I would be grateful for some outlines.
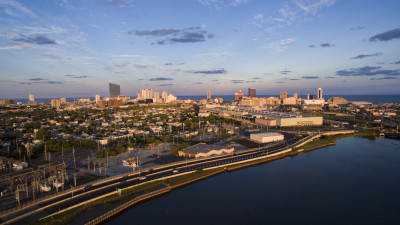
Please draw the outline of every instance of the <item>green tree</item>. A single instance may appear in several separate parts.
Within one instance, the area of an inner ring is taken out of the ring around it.
[[[39,129],[36,133],[36,139],[41,139],[39,140],[45,139],[46,139],[46,140],[50,138],[50,132],[46,129]]]

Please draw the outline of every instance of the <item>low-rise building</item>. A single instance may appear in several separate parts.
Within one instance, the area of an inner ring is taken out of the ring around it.
[[[234,151],[234,147],[224,144],[215,144],[211,145],[203,143],[201,143],[187,148],[178,152],[179,156],[189,157],[190,158],[194,158],[207,157],[213,155],[228,154],[232,154]]]
[[[258,133],[250,134],[250,140],[261,143],[266,143],[278,141],[284,140],[284,135],[274,132],[267,132],[263,133]]]

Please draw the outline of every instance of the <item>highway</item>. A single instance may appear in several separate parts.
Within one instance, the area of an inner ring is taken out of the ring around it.
[[[6,224],[25,224],[39,219],[43,217],[43,215],[49,215],[61,210],[68,208],[77,204],[94,198],[114,191],[118,188],[126,188],[141,183],[177,174],[172,171],[177,169],[179,174],[180,173],[219,166],[241,161],[259,157],[265,154],[270,154],[278,152],[291,147],[295,143],[300,139],[295,139],[267,149],[263,148],[258,148],[240,152],[236,152],[232,154],[220,156],[193,161],[182,161],[182,163],[164,167],[162,168],[156,168],[149,170],[144,170],[140,175],[140,177],[147,177],[143,180],[139,180],[139,174],[132,174],[99,184],[77,190],[72,193],[64,194],[42,202],[38,203],[36,207],[32,206],[22,210],[18,213],[11,214],[4,218],[5,221],[12,220],[25,213],[32,212],[32,214]],[[311,138],[311,135],[303,140],[305,141]],[[38,207],[41,209],[36,212],[34,210]]]

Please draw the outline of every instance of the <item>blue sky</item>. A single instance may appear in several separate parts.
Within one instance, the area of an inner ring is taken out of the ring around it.
[[[249,87],[257,88],[257,94],[268,94],[275,95],[282,91],[296,92],[300,94],[315,93],[318,87],[322,87],[325,94],[337,95],[346,94],[400,94],[400,2],[396,0],[293,0],[281,1],[267,0],[109,0],[51,0],[29,1],[0,0],[0,98],[26,98],[30,92],[37,97],[53,97],[108,96],[108,82],[120,84],[122,94],[135,97],[141,88],[151,88],[155,91],[167,91],[179,95],[205,95],[208,90],[214,95],[232,94],[241,88],[246,94]]]

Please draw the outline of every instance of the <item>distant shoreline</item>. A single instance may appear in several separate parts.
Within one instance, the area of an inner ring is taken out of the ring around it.
[[[380,103],[400,103],[400,94],[396,95],[324,95],[325,101],[333,97],[342,97],[347,100],[351,102],[352,101],[365,101],[370,102],[375,104]],[[197,100],[204,99],[207,97],[204,95],[180,95],[176,97],[180,100],[188,100],[186,99]],[[225,102],[234,101],[234,95],[216,95],[212,94],[212,97],[221,97]],[[15,103],[19,102],[24,103],[28,103],[28,98],[0,98],[3,99],[14,99]],[[54,99],[55,97],[51,98],[34,98],[39,103],[50,103],[51,99]],[[93,101],[95,97],[67,97],[67,102],[71,102],[82,98],[88,98]],[[257,95],[257,97],[279,97],[279,95]],[[299,95],[299,97],[304,99],[308,96],[304,95]],[[136,98],[136,96],[131,96],[131,98]]]

